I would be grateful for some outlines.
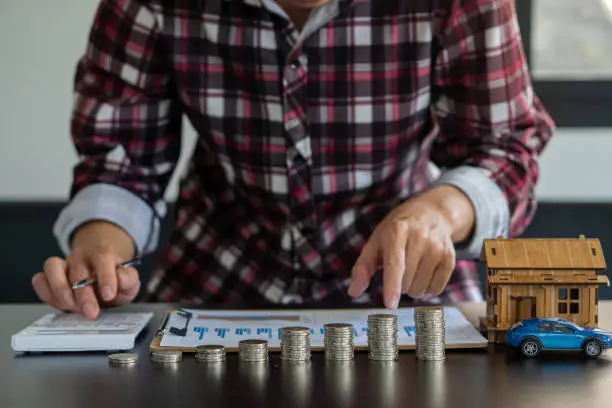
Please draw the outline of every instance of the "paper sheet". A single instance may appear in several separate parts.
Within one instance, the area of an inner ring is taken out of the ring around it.
[[[323,348],[324,333],[323,324],[328,323],[350,323],[354,325],[354,342],[356,347],[367,347],[367,316],[372,313],[381,313],[380,309],[292,311],[208,311],[184,309],[194,315],[189,321],[186,317],[173,313],[168,320],[166,328],[174,327],[182,329],[188,321],[186,337],[166,332],[163,336],[160,345],[166,347],[194,348],[201,344],[219,344],[231,349],[237,348],[239,340],[250,339],[266,339],[270,349],[280,348],[280,328],[287,326],[305,326],[311,328],[311,347],[316,348]],[[457,308],[445,306],[445,330],[447,347],[485,346],[487,341]],[[414,309],[406,308],[391,312],[398,316],[398,341],[400,346],[415,346]]]
[[[129,349],[133,347],[136,337],[146,326],[153,316],[153,312],[141,313],[124,313],[104,310],[96,320],[89,320],[76,313],[52,313],[44,315],[11,337],[12,348],[16,351],[75,351]]]

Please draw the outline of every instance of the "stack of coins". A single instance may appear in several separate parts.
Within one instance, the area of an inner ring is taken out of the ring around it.
[[[138,355],[134,353],[115,353],[117,354],[112,354],[108,357],[110,365],[124,367],[137,365],[138,359]]]
[[[331,323],[324,325],[324,342],[325,358],[331,360],[343,360],[341,361],[352,360],[354,357],[354,330],[353,325],[345,323]]]
[[[175,350],[164,350],[162,351],[154,351],[151,356],[151,360],[155,362],[164,364],[168,363],[176,363],[182,360],[182,352]]]
[[[445,353],[445,330],[444,309],[441,307],[423,307],[415,309],[415,318],[416,344],[415,353],[418,359],[423,360],[443,360],[446,358]]]
[[[199,362],[220,362],[225,360],[226,355],[224,346],[220,345],[200,345],[196,347],[195,359]]]
[[[397,316],[392,314],[373,314],[368,316],[368,340],[369,358],[372,360],[383,360],[388,361],[397,359],[399,354],[398,341],[398,333]]]
[[[311,357],[310,330],[308,327],[285,327],[281,329],[281,358],[285,360],[298,361],[309,361]]]
[[[241,361],[250,362],[260,362],[268,360],[268,343],[266,340],[254,339],[249,340],[243,340],[239,342],[239,357]]]

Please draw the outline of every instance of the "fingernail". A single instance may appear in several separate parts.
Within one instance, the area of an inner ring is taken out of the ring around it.
[[[398,307],[399,301],[399,297],[396,295],[391,295],[388,299],[389,308],[391,309],[395,309]]]
[[[110,286],[104,286],[102,289],[102,296],[104,299],[108,301],[111,300],[113,295],[112,290]]]
[[[91,318],[95,317],[96,311],[94,306],[90,303],[86,303],[83,307],[83,312],[86,317]]]

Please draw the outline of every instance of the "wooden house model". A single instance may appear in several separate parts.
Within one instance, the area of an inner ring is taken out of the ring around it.
[[[579,324],[598,327],[598,285],[609,284],[608,278],[605,274],[606,264],[599,239],[588,239],[581,235],[577,238],[547,239],[540,238],[494,239],[484,240],[480,260],[486,264],[486,316],[480,318],[480,329],[492,343],[503,343],[506,331],[516,322],[533,317],[561,317]]]

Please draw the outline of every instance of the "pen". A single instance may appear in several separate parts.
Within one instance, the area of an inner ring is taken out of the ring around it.
[[[90,277],[79,281],[75,283],[72,287],[73,290],[82,288],[88,286],[92,285],[96,282],[96,278],[94,277]],[[120,264],[119,266],[122,267],[130,267],[135,266],[140,264],[141,260],[140,258],[136,258],[129,260]]]

